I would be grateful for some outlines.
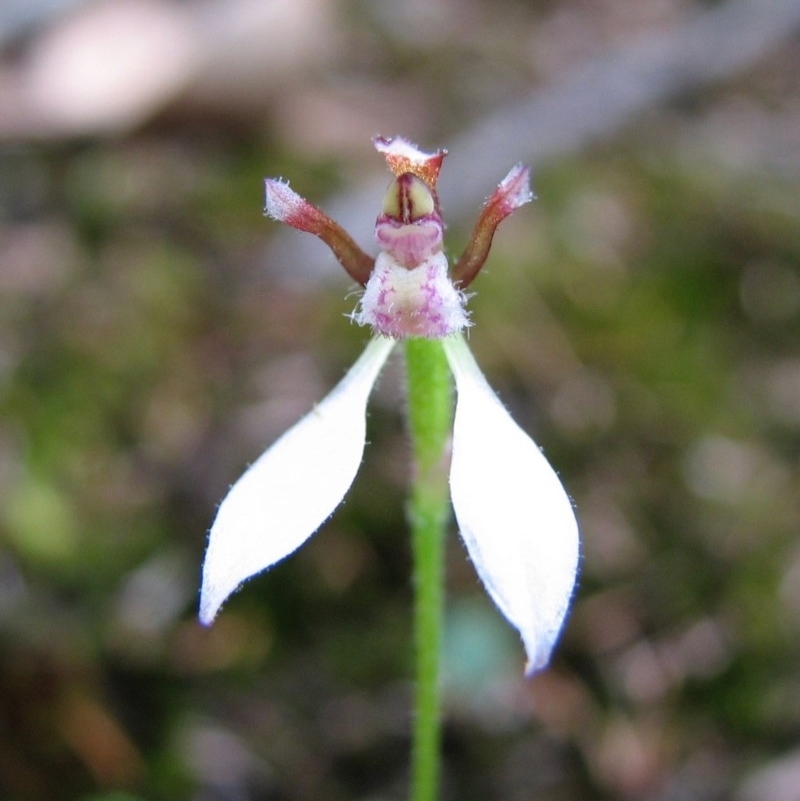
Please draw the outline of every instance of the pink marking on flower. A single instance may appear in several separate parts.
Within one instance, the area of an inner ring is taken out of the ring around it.
[[[397,339],[412,337],[441,338],[457,333],[470,324],[464,306],[464,296],[453,286],[447,275],[447,262],[442,253],[435,254],[417,267],[409,269],[397,262],[389,252],[383,252],[378,258],[372,275],[353,318],[357,323],[370,326],[379,334]]]
[[[442,246],[442,224],[437,218],[429,221],[420,221],[407,225],[399,225],[388,219],[379,218],[376,224],[375,237],[382,250],[389,252],[397,261],[405,267],[412,269],[421,264],[433,254],[441,250]]]

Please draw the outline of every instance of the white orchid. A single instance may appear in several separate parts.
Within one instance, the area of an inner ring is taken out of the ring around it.
[[[505,617],[520,632],[528,657],[528,674],[546,665],[564,620],[574,585],[579,553],[578,529],[570,499],[539,448],[512,420],[478,368],[461,332],[469,325],[464,291],[484,264],[498,223],[531,198],[528,168],[515,166],[485,203],[467,249],[450,272],[442,248],[443,227],[436,192],[438,174],[446,151],[426,155],[404,139],[375,139],[394,176],[376,224],[376,238],[382,252],[374,259],[363,252],[342,228],[279,180],[266,180],[266,213],[275,219],[318,236],[329,245],[350,276],[365,288],[352,319],[373,329],[375,335],[351,369],[327,397],[274,444],[236,482],[220,506],[211,530],[204,566],[200,608],[200,621],[209,625],[225,600],[246,580],[292,553],[323,524],[344,498],[361,463],[366,435],[366,404],[374,383],[397,341],[410,337],[440,339],[455,380],[457,395],[450,472],[451,499],[460,534],[484,586]]]

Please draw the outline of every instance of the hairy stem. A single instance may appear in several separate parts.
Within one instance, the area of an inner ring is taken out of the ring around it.
[[[453,412],[452,379],[441,342],[437,340],[411,339],[405,345],[408,388],[408,416],[412,447],[413,479],[408,513],[412,534],[414,561],[416,676],[415,704],[413,730],[412,778],[411,801],[436,801],[439,781],[440,711],[440,661],[443,621],[444,537],[449,515],[448,464]]]

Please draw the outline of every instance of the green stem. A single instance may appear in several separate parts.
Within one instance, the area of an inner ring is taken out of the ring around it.
[[[440,340],[410,339],[405,344],[408,391],[408,415],[412,447],[413,475],[409,513],[414,557],[416,676],[415,709],[413,729],[412,778],[411,801],[434,801],[438,796],[440,727],[440,662],[443,623],[444,537],[449,514],[448,464],[447,451],[452,429],[453,406],[451,374]]]

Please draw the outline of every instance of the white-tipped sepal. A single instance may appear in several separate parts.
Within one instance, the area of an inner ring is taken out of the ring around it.
[[[442,340],[456,383],[457,394],[450,479],[452,502],[461,535],[482,582],[500,610],[521,635],[528,656],[527,674],[542,668],[547,664],[565,618],[575,582],[579,555],[578,528],[572,505],[561,483],[535,442],[513,421],[484,378],[462,336]]]
[[[394,344],[392,340],[379,337],[371,341],[362,355],[330,394],[313,410],[271,446],[233,486],[220,506],[211,530],[204,564],[199,618],[205,625],[210,623],[225,600],[242,582],[286,557],[306,541],[334,511],[351,485],[362,459],[366,434],[366,404],[374,383]]]

